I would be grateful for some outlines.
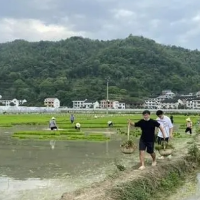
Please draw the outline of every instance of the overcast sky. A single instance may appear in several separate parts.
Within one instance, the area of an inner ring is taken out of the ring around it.
[[[192,49],[200,49],[200,0],[0,0],[0,42],[12,41],[16,39],[24,39],[29,41],[50,40],[58,40],[67,38],[71,36],[82,36],[94,39],[101,39],[105,40],[109,39],[124,38],[130,34],[143,36],[154,40],[161,43],[181,46]]]

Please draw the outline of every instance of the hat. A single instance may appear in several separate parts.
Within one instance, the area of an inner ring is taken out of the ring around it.
[[[55,120],[54,116],[53,118],[52,116],[52,120]]]
[[[191,119],[189,118],[187,118],[186,121],[191,121]]]

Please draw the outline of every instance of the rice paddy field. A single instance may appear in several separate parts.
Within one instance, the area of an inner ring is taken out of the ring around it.
[[[137,114],[111,114],[107,115],[99,114],[75,114],[75,122],[71,125],[70,118],[70,114],[14,114],[5,114],[0,116],[0,129],[1,145],[0,158],[3,162],[0,166],[0,177],[3,181],[0,184],[0,199],[11,200],[22,200],[31,199],[52,200],[59,199],[64,192],[70,192],[90,185],[94,182],[100,181],[116,172],[116,167],[115,162],[121,164],[127,168],[136,167],[139,161],[137,149],[132,155],[123,155],[119,146],[122,142],[127,140],[128,118],[135,122],[141,119],[143,115]],[[180,149],[183,154],[188,149],[186,148],[188,142],[192,142],[191,136],[185,133],[185,128],[186,118],[190,117],[193,123],[194,131],[199,130],[199,115],[174,115],[174,122],[175,126],[173,144],[176,149]],[[130,136],[136,145],[141,133],[140,129],[131,128]],[[49,130],[49,122],[52,117],[55,117],[59,130],[55,131]],[[40,187],[36,187],[35,178],[44,179],[49,183]],[[22,186],[15,191],[8,187],[13,187],[17,180],[17,184]],[[75,123],[81,123],[81,131],[75,130]],[[113,121],[114,127],[108,127],[107,121]],[[156,119],[155,114],[150,117]],[[29,188],[35,186],[35,188]]]
[[[70,123],[70,114],[59,114],[52,116],[48,114],[24,114],[12,115],[6,114],[8,115],[0,115],[0,127],[4,127],[27,126],[27,129],[20,131],[14,131],[13,137],[20,139],[38,139],[43,140],[48,139],[61,140],[78,140],[101,141],[105,141],[111,139],[112,135],[117,133],[126,135],[127,131],[127,124],[128,118],[135,122],[141,119],[143,115],[137,114],[121,114],[105,115],[79,114],[75,115],[75,120],[74,125]],[[174,122],[178,128],[175,131],[175,136],[180,138],[180,132],[183,132],[185,128],[185,121],[188,116],[184,115],[174,115]],[[51,117],[55,117],[59,131],[52,131],[48,130],[48,124]],[[198,115],[192,115],[188,117],[190,117],[195,127],[198,126],[200,118]],[[139,129],[135,128],[131,130],[131,136],[138,137],[141,133]],[[81,130],[79,131],[75,129],[75,123],[81,123]],[[114,126],[109,128],[107,122],[112,120]],[[40,127],[40,126],[44,128],[40,130],[36,129],[34,131],[34,127]],[[152,115],[151,118],[156,119],[156,115]],[[31,125],[32,129],[30,131],[29,128]]]

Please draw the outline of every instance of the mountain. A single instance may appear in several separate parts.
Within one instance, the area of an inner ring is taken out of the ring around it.
[[[138,101],[146,97],[153,95],[160,94],[163,89],[170,89],[174,92],[197,92],[200,88],[200,52],[196,50],[194,51],[174,46],[167,46],[159,44],[152,40],[131,35],[127,38],[108,41],[93,40],[80,37],[74,37],[56,42],[45,41],[35,42],[29,42],[21,40],[0,44],[0,93],[4,99],[27,99],[28,105],[37,106],[43,105],[43,102],[46,97],[59,97],[63,106],[70,106],[72,100],[83,99],[89,99],[98,100],[106,98],[106,78],[110,76],[109,89],[109,99],[128,100]]]

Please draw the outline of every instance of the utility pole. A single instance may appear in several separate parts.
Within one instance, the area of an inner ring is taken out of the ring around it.
[[[107,80],[107,101],[106,99],[107,103],[107,116],[108,114],[108,109],[109,95],[109,83],[110,77],[107,77],[106,82]]]

